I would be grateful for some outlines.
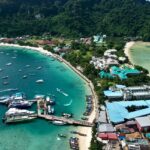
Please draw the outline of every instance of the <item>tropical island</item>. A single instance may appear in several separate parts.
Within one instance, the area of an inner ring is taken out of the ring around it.
[[[137,54],[137,61],[134,57],[137,50],[142,58],[145,52],[147,57],[145,61],[150,62],[148,58],[149,56],[150,26],[149,22],[150,16],[147,12],[150,10],[150,3],[147,1],[134,0],[121,1],[117,0],[109,1],[93,1],[89,0],[85,2],[84,0],[76,1],[67,0],[61,1],[40,1],[36,2],[30,1],[22,1],[18,3],[14,0],[11,3],[7,0],[5,1],[0,1],[0,6],[2,9],[2,15],[0,19],[3,20],[0,24],[3,28],[0,28],[1,40],[0,38],[1,45],[10,46],[19,46],[39,51],[47,55],[50,55],[61,62],[65,63],[84,79],[91,88],[93,99],[92,111],[89,116],[88,120],[93,124],[92,132],[88,128],[79,129],[82,133],[87,134],[87,137],[79,137],[79,145],[81,150],[83,149],[98,150],[103,148],[107,148],[121,149],[119,148],[136,149],[149,148],[148,140],[150,139],[149,134],[150,120],[149,116],[150,112],[149,106],[150,90],[149,83],[150,79],[149,74],[149,68],[145,66],[145,62],[143,62]],[[86,111],[90,111],[89,105],[91,104],[87,103]],[[14,8],[7,12],[3,10],[8,8]],[[13,20],[11,24],[9,23],[10,16]],[[38,5],[42,5],[42,7],[37,7]],[[15,16],[17,12],[18,17]]]

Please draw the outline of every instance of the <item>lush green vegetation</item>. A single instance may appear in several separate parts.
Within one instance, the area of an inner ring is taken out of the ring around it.
[[[77,0],[17,0],[0,0],[0,36],[14,36],[32,34],[36,35],[40,35],[47,32],[53,35],[72,36],[87,36],[99,33],[103,33],[113,37],[120,37],[125,36],[130,37],[134,37],[136,36],[141,37],[145,40],[150,40],[150,6],[150,2],[146,2],[145,0]]]

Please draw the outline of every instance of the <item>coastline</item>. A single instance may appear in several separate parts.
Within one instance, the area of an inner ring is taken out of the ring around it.
[[[98,98],[94,90],[94,87],[91,81],[78,70],[74,67],[68,62],[64,59],[63,58],[56,54],[54,54],[46,50],[45,50],[41,47],[35,47],[25,46],[21,46],[17,44],[10,44],[4,43],[0,43],[0,46],[9,46],[21,48],[25,48],[31,50],[39,52],[47,56],[50,56],[62,62],[68,66],[84,80],[85,80],[88,86],[89,86],[93,96],[93,110],[90,116],[89,117],[88,121],[92,123],[95,119],[97,115],[98,110],[97,105],[98,107]],[[80,127],[78,128],[79,132],[86,134],[88,136],[82,137],[80,135],[79,140],[79,144],[80,150],[88,150],[89,146],[90,148],[90,144],[92,137],[92,128],[90,127]]]
[[[131,58],[130,51],[131,47],[136,43],[133,41],[129,41],[131,42],[127,42],[124,48],[124,52],[125,54],[128,58],[131,63]]]

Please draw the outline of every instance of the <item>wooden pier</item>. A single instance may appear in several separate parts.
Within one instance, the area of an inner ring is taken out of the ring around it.
[[[52,115],[48,115],[47,112],[47,108],[45,100],[41,100],[43,99],[37,101],[37,113],[39,114],[37,114],[39,118],[40,118],[51,121],[61,121],[69,125],[81,126],[92,127],[93,125],[94,124],[86,121],[75,120],[63,117],[56,116]]]

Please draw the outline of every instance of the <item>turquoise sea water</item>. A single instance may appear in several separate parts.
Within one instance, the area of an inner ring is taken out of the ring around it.
[[[0,97],[3,95],[12,94],[7,92],[1,92],[3,90],[11,88],[17,88],[21,91],[25,92],[27,96],[27,99],[31,99],[37,94],[42,94],[46,95],[53,94],[56,96],[56,103],[55,107],[56,115],[61,115],[62,112],[73,113],[75,119],[80,119],[82,115],[85,110],[85,95],[90,94],[90,90],[84,81],[66,65],[51,58],[43,55],[39,53],[28,50],[11,47],[0,47],[0,68],[4,70],[0,72]],[[56,126],[44,120],[36,119],[35,121],[28,123],[23,123],[8,125],[3,124],[0,120],[0,150],[68,150],[69,146],[68,139],[70,135],[70,131],[78,128],[70,126]],[[0,105],[0,118],[2,118],[4,114],[7,109],[7,107]],[[56,91],[56,88],[60,88],[70,96],[67,97],[61,94]],[[10,77],[6,80],[10,83],[7,85],[3,85],[2,83],[4,79],[1,79],[2,76],[8,76]],[[58,133],[67,134],[68,138],[64,139],[59,139],[57,136]],[[42,84],[38,84],[34,82],[39,79],[43,79],[45,82]],[[28,79],[22,79],[23,74],[28,76]],[[39,66],[43,66],[41,70],[35,69]],[[12,66],[6,66],[7,63],[12,63]],[[32,108],[32,109],[36,109],[36,103]],[[30,67],[26,67],[26,65],[30,65]],[[21,72],[17,71],[21,68]]]
[[[145,68],[150,72],[150,43],[138,42],[136,42],[130,50],[129,52],[131,59],[131,61],[133,64],[141,66]]]

